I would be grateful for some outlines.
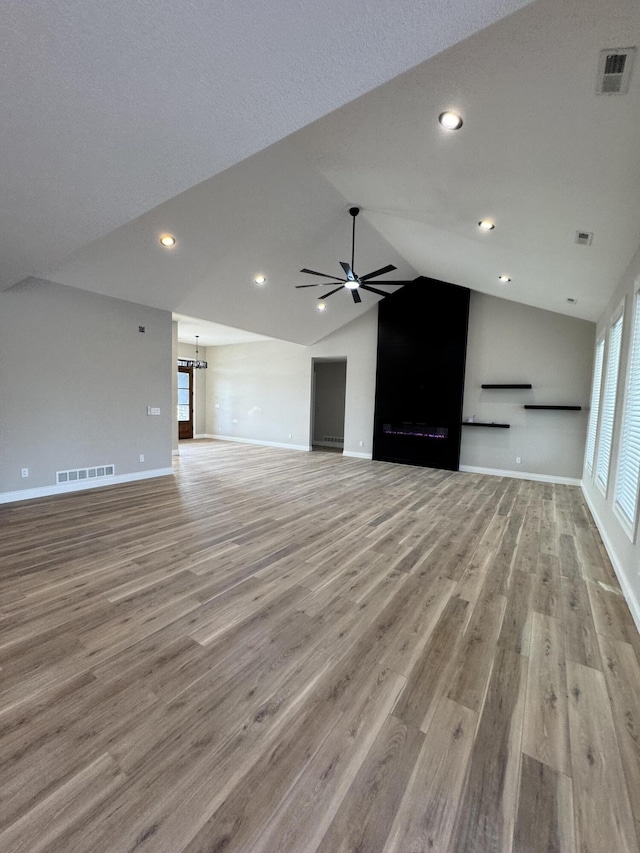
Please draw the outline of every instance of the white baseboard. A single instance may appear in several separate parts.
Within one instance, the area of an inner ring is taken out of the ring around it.
[[[569,485],[582,486],[582,479],[539,474],[524,472],[517,472],[510,470],[493,469],[466,465],[460,465],[458,469],[462,472],[485,474],[495,476],[506,477],[565,485]]]
[[[178,456],[180,455],[179,448],[177,449],[173,449],[172,452],[172,456]]]
[[[285,449],[304,451],[312,451],[311,445],[300,445],[269,441],[265,440],[249,439],[217,434],[204,434],[197,437],[204,438],[241,443]]]
[[[628,581],[624,567],[612,543],[607,534],[605,525],[602,522],[583,484],[582,489],[582,493],[592,515],[614,569],[624,596],[639,633],[640,631],[640,605]]]
[[[368,453],[351,451],[347,451],[343,451],[343,456],[368,460],[372,460],[372,453]]]
[[[91,489],[164,476],[174,475],[172,467],[112,476],[90,481],[83,480],[65,484],[56,484],[49,486],[39,487],[9,492],[0,493],[0,504],[27,500],[78,491]]]

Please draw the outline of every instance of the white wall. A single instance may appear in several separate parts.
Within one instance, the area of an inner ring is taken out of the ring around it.
[[[594,324],[585,321],[473,292],[471,298],[464,406],[465,418],[473,414],[480,420],[511,422],[511,429],[463,428],[461,464],[467,467],[578,482],[581,476],[591,376]],[[311,370],[312,358],[347,357],[347,380],[345,410],[345,452],[372,454],[377,336],[377,313],[376,309],[311,347],[273,341],[208,348],[210,368],[207,372],[207,434],[302,447],[309,447]],[[531,382],[532,391],[481,391],[481,383]],[[526,411],[523,403],[582,405],[584,411]]]
[[[625,311],[613,440],[608,489],[605,496],[595,483],[592,475],[585,466],[583,474],[583,490],[597,523],[637,624],[640,629],[640,547],[637,536],[632,540],[622,526],[613,509],[613,502],[623,408],[629,356],[634,289],[640,284],[640,248],[621,280],[605,311],[599,320],[592,344],[592,350],[597,339],[615,317],[621,303],[625,305]]]
[[[32,278],[0,294],[0,500],[15,499],[15,492],[39,490],[50,494],[62,488],[56,486],[56,471],[114,463],[117,477],[130,478],[171,470],[171,313]],[[147,406],[160,407],[161,416],[147,416]],[[29,478],[21,478],[21,468],[29,468]],[[138,326],[145,326],[145,334],[139,332]]]
[[[461,466],[514,472],[517,476],[532,475],[579,480],[581,476],[587,423],[595,325],[589,322],[472,291],[471,295],[463,412],[463,419],[473,416],[480,421],[510,423],[510,429],[462,427]],[[536,411],[523,409],[524,404],[581,405],[582,411]],[[531,383],[532,390],[481,390],[481,384]]]
[[[278,341],[270,341],[211,347],[207,351],[210,366],[207,372],[207,434],[307,448],[311,442],[311,375],[313,358],[347,358],[347,370],[345,409],[345,452],[371,456],[372,451],[377,335],[377,309],[373,308],[353,322],[310,347]]]

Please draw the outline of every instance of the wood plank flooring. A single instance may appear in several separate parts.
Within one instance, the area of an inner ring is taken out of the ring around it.
[[[596,530],[577,488],[212,441],[183,443],[175,476],[0,507],[0,850],[4,853],[425,853],[630,852],[640,850],[640,640]]]

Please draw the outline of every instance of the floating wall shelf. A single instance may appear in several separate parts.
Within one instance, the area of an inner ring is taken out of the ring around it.
[[[567,405],[524,405],[524,409],[545,410],[562,410],[579,411],[583,408],[581,406]]]
[[[510,424],[497,423],[481,422],[473,421],[475,422],[463,422],[462,426],[480,427],[503,428],[510,428]]]
[[[481,387],[483,389],[531,389],[533,384],[482,384]]]

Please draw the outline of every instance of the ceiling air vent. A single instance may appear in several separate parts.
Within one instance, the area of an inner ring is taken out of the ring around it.
[[[593,236],[593,232],[580,231],[576,231],[575,242],[580,245],[590,246],[592,244]]]
[[[606,49],[601,51],[599,60],[597,84],[597,94],[623,94],[627,93],[636,47],[616,49]]]

